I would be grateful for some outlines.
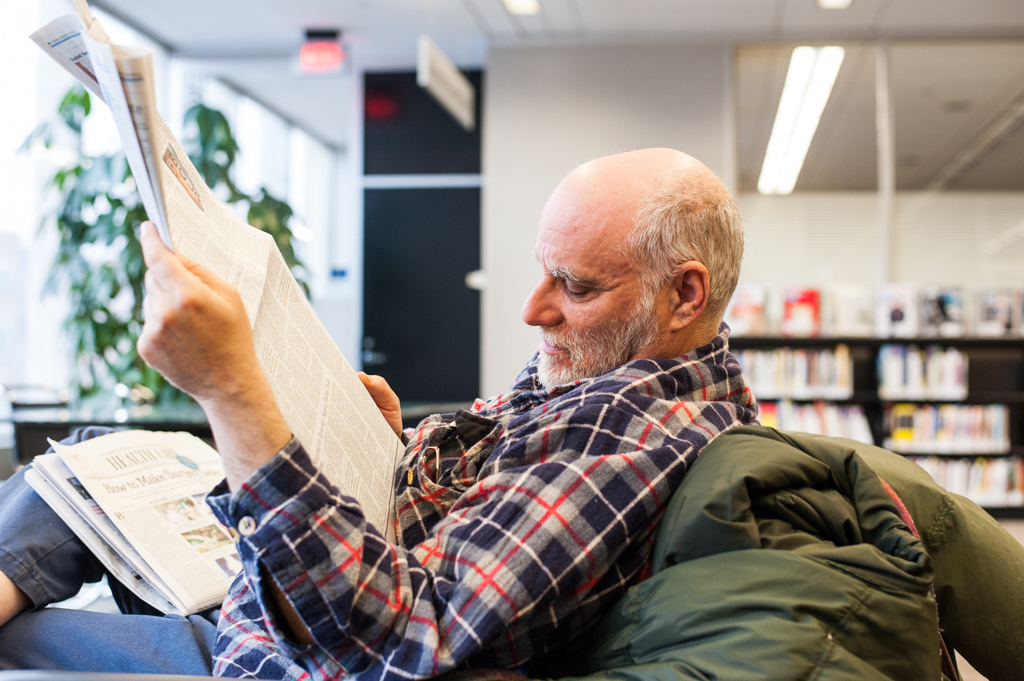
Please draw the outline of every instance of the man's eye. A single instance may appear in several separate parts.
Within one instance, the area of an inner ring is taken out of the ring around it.
[[[571,284],[567,284],[565,288],[566,292],[573,298],[582,298],[592,291],[587,288],[578,286]]]

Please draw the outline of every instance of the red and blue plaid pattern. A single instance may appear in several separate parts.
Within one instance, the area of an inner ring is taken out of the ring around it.
[[[390,545],[366,522],[356,501],[340,493],[314,468],[304,450],[294,441],[232,496],[222,489],[210,501],[224,523],[234,527],[244,515],[257,519],[258,531],[239,542],[245,572],[234,584],[223,607],[213,665],[218,675],[263,678],[336,678],[352,673],[368,679],[429,677],[460,666],[519,667],[564,644],[595,622],[641,575],[663,507],[698,454],[712,438],[730,428],[755,422],[757,408],[737,362],[728,351],[728,330],[725,326],[715,341],[678,359],[636,360],[600,377],[548,390],[539,385],[532,361],[509,393],[475,404],[471,411],[429,417],[414,431],[397,476],[398,546]],[[313,646],[297,646],[280,628],[263,579],[274,579],[317,641]]]

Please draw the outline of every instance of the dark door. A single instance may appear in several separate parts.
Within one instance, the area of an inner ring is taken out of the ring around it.
[[[480,173],[481,71],[466,72],[477,91],[477,127],[467,132],[417,82],[413,72],[365,73],[364,174],[372,177],[404,176],[397,181],[364,190],[363,369],[384,376],[407,407],[412,402],[469,402],[479,394],[479,292],[465,287],[465,275],[480,268],[480,185],[467,187],[466,177]],[[445,176],[453,176],[451,186],[445,187]],[[427,183],[416,180],[429,175]]]
[[[362,358],[364,370],[384,376],[403,402],[451,402],[470,401],[477,396],[479,381],[479,292],[466,287],[465,274],[480,268],[480,188],[431,188],[427,189],[366,189],[364,195],[364,334]]]

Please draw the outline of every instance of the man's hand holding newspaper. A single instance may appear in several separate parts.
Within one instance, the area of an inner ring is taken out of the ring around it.
[[[258,361],[252,332],[243,302],[236,289],[209,270],[185,257],[172,252],[161,242],[154,224],[145,222],[140,236],[146,265],[145,325],[138,341],[139,355],[173,384],[196,399],[206,414],[222,457],[228,485],[234,490],[287,443],[291,434]]]

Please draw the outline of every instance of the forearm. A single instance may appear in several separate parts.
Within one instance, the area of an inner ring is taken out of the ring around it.
[[[291,439],[291,432],[273,397],[272,391],[260,372],[258,377],[250,383],[225,389],[224,394],[199,401],[209,422],[217,448],[223,459],[226,479],[231,490],[236,490],[257,470],[272,459]]]

